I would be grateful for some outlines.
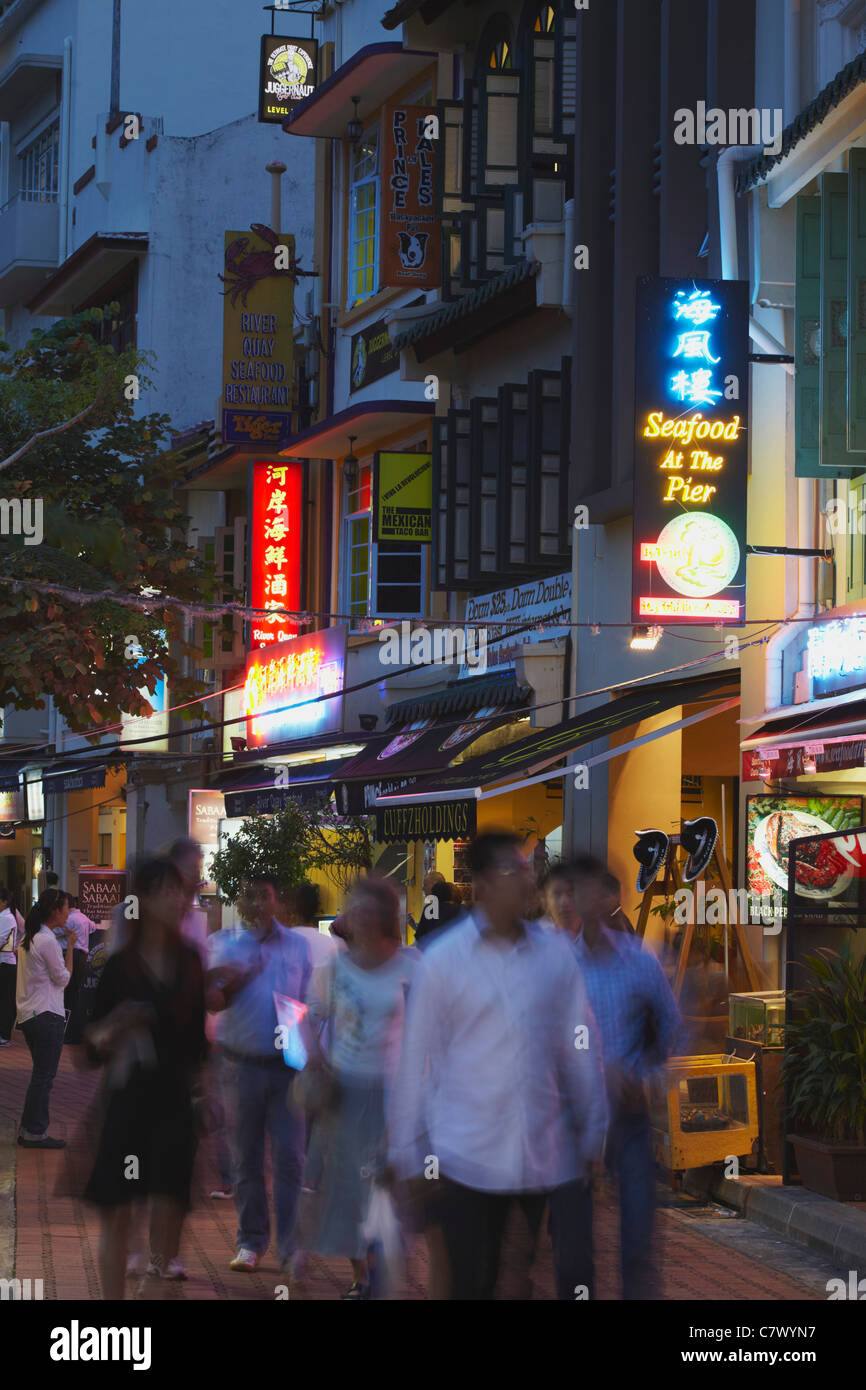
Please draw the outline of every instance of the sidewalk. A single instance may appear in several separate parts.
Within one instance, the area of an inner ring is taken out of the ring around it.
[[[98,1274],[98,1217],[77,1198],[54,1194],[58,1176],[64,1172],[64,1154],[20,1149],[14,1141],[30,1071],[30,1057],[20,1033],[15,1033],[12,1047],[0,1051],[0,1277],[43,1279],[45,1299],[94,1300],[101,1298]],[[208,1144],[202,1146],[194,1184],[194,1206],[186,1222],[180,1255],[190,1274],[186,1283],[162,1284],[148,1280],[148,1295],[175,1300],[273,1300],[284,1281],[270,1252],[254,1275],[235,1273],[227,1267],[234,1253],[235,1219],[233,1203],[208,1198],[214,1179]],[[658,1238],[663,1298],[674,1300],[756,1300],[807,1299],[814,1297],[804,1286],[766,1266],[683,1228],[683,1224],[660,1210]],[[52,1133],[69,1140],[86,1114],[99,1088],[99,1074],[76,1071],[67,1047],[51,1094]],[[618,1298],[618,1214],[611,1200],[597,1202],[595,1240],[598,1284],[597,1297],[605,1301]],[[350,1283],[349,1262],[310,1255],[310,1273],[302,1285],[291,1288],[291,1300],[337,1300]],[[527,1295],[516,1239],[506,1245],[500,1297],[518,1299]],[[411,1257],[402,1297],[414,1301],[426,1298],[427,1270],[426,1250],[422,1240]],[[535,1299],[553,1299],[554,1285],[549,1242],[545,1233],[532,1272]]]
[[[700,1198],[709,1197],[794,1242],[834,1260],[844,1269],[866,1272],[866,1203],[839,1203],[800,1186],[783,1186],[780,1177],[747,1174],[735,1179],[724,1178],[712,1168],[689,1172],[685,1181],[685,1190]]]

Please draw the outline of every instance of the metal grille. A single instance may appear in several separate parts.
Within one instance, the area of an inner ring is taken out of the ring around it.
[[[22,201],[55,202],[58,196],[59,144],[59,120],[47,128],[19,154],[20,179],[19,190]]]

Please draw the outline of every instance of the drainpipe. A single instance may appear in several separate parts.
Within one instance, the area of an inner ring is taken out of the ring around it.
[[[64,40],[63,49],[61,86],[61,108],[59,166],[59,243],[58,264],[63,264],[68,254],[69,233],[68,228],[70,155],[72,38],[67,36]]]
[[[281,179],[287,168],[285,164],[279,161],[270,161],[265,169],[271,176],[270,227],[278,238],[281,230]]]
[[[756,148],[732,147],[724,150],[718,161],[719,216],[722,269],[723,279],[738,279],[734,169],[735,162],[755,155]],[[782,653],[794,635],[786,624],[771,636],[766,645],[765,664],[765,710],[771,710],[782,705]],[[816,479],[797,479],[797,514],[798,548],[814,548],[817,499]],[[815,615],[815,560],[790,557],[786,561],[787,575],[796,574],[797,588],[797,603],[793,618],[799,619]],[[785,348],[754,318],[750,316],[750,337],[764,351],[785,354]],[[784,364],[788,374],[794,375],[793,364]]]
[[[784,101],[785,123],[789,124],[796,118],[800,108],[800,0],[787,0],[785,32],[784,73]]]
[[[574,199],[569,199],[564,204],[564,226],[562,276],[562,306],[566,313],[571,314],[573,303],[574,273],[573,265],[574,211]]]

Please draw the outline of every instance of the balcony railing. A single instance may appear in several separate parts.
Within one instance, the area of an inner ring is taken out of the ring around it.
[[[55,195],[38,200],[20,193],[0,208],[0,308],[6,308],[25,301],[34,293],[49,271],[55,268],[58,262],[59,242],[59,211]]]

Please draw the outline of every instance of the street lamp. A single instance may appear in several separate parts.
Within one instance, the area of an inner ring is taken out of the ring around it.
[[[349,453],[346,454],[343,461],[343,469],[348,491],[351,492],[355,490],[358,480],[358,459],[355,455],[352,448],[357,436],[348,436],[349,448]]]

